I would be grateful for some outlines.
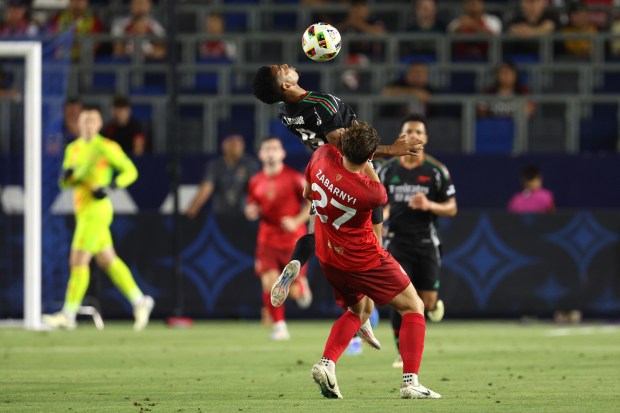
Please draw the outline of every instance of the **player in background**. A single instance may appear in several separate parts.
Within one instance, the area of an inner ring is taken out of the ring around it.
[[[262,66],[257,72],[253,82],[253,91],[255,96],[264,103],[271,104],[280,102],[280,110],[279,117],[282,123],[312,151],[325,144],[330,143],[340,149],[340,138],[345,130],[353,124],[356,118],[354,111],[338,98],[330,94],[305,90],[298,84],[299,75],[295,69],[285,64],[281,65]],[[312,233],[313,219],[310,223],[311,233],[300,238],[297,242],[289,263],[285,267],[272,289],[271,300],[275,307],[281,305],[287,297],[291,283],[295,280],[301,268],[314,255],[315,241]],[[390,146],[378,146],[375,154],[397,156],[415,153],[421,147],[421,143],[402,135]],[[370,323],[365,323],[360,333],[360,337],[373,347],[380,348],[380,344],[374,337]],[[374,212],[372,221],[377,239],[381,238],[383,215],[382,208],[378,207]],[[379,180],[370,163],[362,171],[367,175]]]
[[[261,280],[262,288],[263,306],[268,310],[272,323],[273,331],[270,338],[274,340],[288,340],[290,336],[285,321],[285,306],[273,307],[270,298],[271,287],[278,277],[281,269],[288,261],[297,239],[307,232],[305,224],[309,217],[310,203],[303,198],[304,180],[302,174],[284,164],[286,153],[278,137],[270,136],[262,140],[258,153],[258,157],[262,164],[262,170],[252,177],[248,184],[248,196],[245,214],[248,220],[260,219],[256,252],[255,270]],[[307,308],[311,303],[312,298],[309,286],[304,273],[295,281],[300,287],[297,293],[297,301],[301,308]]]
[[[385,242],[387,249],[406,271],[424,304],[429,320],[437,322],[442,320],[444,313],[444,302],[438,299],[439,281],[442,251],[436,221],[438,217],[448,217],[455,216],[457,212],[457,205],[454,186],[447,168],[421,149],[418,156],[406,156],[391,160],[382,166],[378,171],[381,181],[387,190],[388,202],[384,210],[384,217],[389,226],[388,236]],[[428,140],[424,117],[414,114],[404,119],[401,125],[401,133],[420,139],[426,144]],[[398,311],[392,311],[391,318],[396,346],[398,351],[402,319]],[[403,362],[399,353],[392,367],[402,367]]]
[[[341,137],[342,155],[334,145],[324,145],[314,153],[306,169],[305,176],[307,183],[303,195],[312,200],[318,219],[316,223],[316,253],[326,278],[333,288],[337,303],[348,311],[335,322],[326,343],[322,358],[312,369],[312,376],[324,397],[331,398],[342,398],[337,382],[335,371],[336,364],[351,339],[371,314],[366,309],[374,302],[380,305],[388,304],[401,314],[403,319],[400,334],[400,349],[404,363],[400,396],[405,399],[418,398],[440,398],[440,395],[422,386],[417,379],[423,351],[425,331],[424,306],[408,276],[392,256],[377,242],[370,219],[372,211],[378,206],[386,204],[388,198],[382,184],[366,177],[362,171],[378,145],[379,137],[375,129],[364,122],[359,122],[348,128]]]
[[[108,274],[115,285],[132,305],[135,321],[133,330],[140,331],[147,326],[154,303],[153,298],[144,294],[137,285],[128,267],[116,254],[113,245],[110,229],[113,217],[113,207],[108,195],[114,187],[127,187],[137,179],[138,174],[134,165],[117,143],[100,135],[99,131],[102,126],[102,118],[98,109],[86,108],[80,113],[78,121],[80,136],[66,147],[63,164],[63,172],[59,183],[62,189],[73,188],[76,225],[70,253],[70,275],[64,305],[60,312],[43,316],[43,321],[52,328],[74,329],[76,325],[76,315],[89,285],[90,275],[89,265],[94,255],[99,266]],[[114,172],[119,174],[113,179]]]

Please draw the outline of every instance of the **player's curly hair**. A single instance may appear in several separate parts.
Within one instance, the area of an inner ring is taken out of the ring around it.
[[[376,150],[380,140],[378,132],[368,123],[361,121],[355,121],[350,127],[346,129],[341,139],[342,149],[343,154],[352,164],[360,165],[368,160]]]
[[[254,96],[264,103],[271,104],[285,100],[284,99],[284,94],[280,92],[275,78],[269,66],[263,66],[258,69],[254,78],[252,87]]]

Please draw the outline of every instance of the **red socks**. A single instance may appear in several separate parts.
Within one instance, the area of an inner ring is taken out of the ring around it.
[[[264,307],[268,310],[270,315],[273,322],[274,323],[285,320],[285,308],[284,304],[279,307],[274,307],[271,303],[270,292],[263,292],[263,303]]]
[[[423,315],[418,313],[409,313],[404,315],[403,314],[399,337],[399,343],[400,351],[403,362],[403,373],[412,373],[417,374],[420,366],[424,347],[425,331],[425,320]]]
[[[357,315],[347,310],[344,315],[339,318],[333,325],[322,356],[336,363],[349,344],[350,341],[361,326],[361,321]]]

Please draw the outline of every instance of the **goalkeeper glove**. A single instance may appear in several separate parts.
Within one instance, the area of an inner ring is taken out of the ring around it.
[[[94,198],[99,200],[103,199],[111,194],[111,192],[116,188],[116,184],[113,180],[110,185],[106,187],[101,187],[94,190],[92,194]]]

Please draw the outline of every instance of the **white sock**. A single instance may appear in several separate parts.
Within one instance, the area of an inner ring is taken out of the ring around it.
[[[323,357],[322,357],[320,363],[321,361],[322,365],[326,367],[326,369],[332,373],[335,373],[335,363],[331,360],[327,358]]]
[[[144,301],[145,295],[143,295],[138,298],[133,300],[131,303],[134,308],[139,305]]]
[[[403,383],[407,384],[408,385],[414,385],[414,386],[419,384],[418,379],[418,375],[413,373],[403,373]]]
[[[282,320],[281,321],[275,322],[273,325],[273,330],[276,331],[287,331],[287,329],[286,322]]]

